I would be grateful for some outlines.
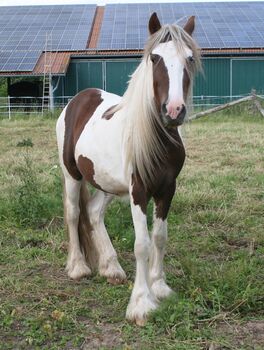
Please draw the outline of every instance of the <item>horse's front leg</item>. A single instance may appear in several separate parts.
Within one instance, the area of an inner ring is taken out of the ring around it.
[[[152,236],[151,244],[150,261],[150,283],[151,289],[153,293],[157,299],[161,299],[167,297],[172,291],[170,287],[166,284],[165,279],[165,274],[163,268],[163,262],[165,251],[165,247],[167,239],[167,217],[170,206],[175,190],[175,182],[174,182],[158,195],[154,197],[153,229]]]
[[[134,321],[139,325],[144,325],[146,321],[146,317],[149,312],[157,307],[157,300],[150,290],[149,281],[149,264],[150,242],[147,226],[146,208],[147,206],[147,197],[142,187],[137,182],[131,185],[130,195],[130,199],[135,235],[134,252],[136,260],[136,275],[133,289],[126,313],[127,319]]]

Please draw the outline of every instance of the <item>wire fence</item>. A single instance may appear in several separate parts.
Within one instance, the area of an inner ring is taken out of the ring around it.
[[[43,109],[43,97],[13,97],[7,96],[9,97],[0,97],[0,118],[11,118],[17,115],[27,115],[32,114],[37,116],[41,116],[45,113],[53,113],[45,104],[45,109]],[[197,110],[202,111],[219,105],[228,103],[233,101],[250,95],[249,93],[244,95],[228,96],[193,96],[193,110]],[[57,96],[53,98],[52,107],[53,105],[56,110],[60,110],[64,108],[67,103],[71,100],[73,96]]]

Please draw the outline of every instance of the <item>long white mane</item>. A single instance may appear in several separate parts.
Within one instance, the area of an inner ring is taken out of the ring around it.
[[[183,57],[186,46],[192,50],[195,62],[195,68],[199,68],[200,63],[199,51],[193,39],[181,27],[174,25],[165,25],[157,32],[150,37],[146,45],[143,58],[139,66],[132,75],[127,89],[120,103],[114,110],[121,110],[125,114],[127,123],[124,138],[124,145],[126,152],[126,169],[131,164],[133,172],[138,172],[146,188],[154,182],[155,178],[155,170],[157,166],[161,166],[166,157],[166,150],[160,136],[162,131],[173,142],[177,143],[169,134],[163,125],[155,104],[154,98],[153,79],[153,72],[152,63],[150,59],[150,54],[159,43],[166,41],[170,38],[174,43],[178,53]],[[194,69],[187,67],[191,82]]]

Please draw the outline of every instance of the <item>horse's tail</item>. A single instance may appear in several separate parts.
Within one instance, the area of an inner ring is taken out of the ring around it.
[[[88,210],[88,206],[90,199],[90,195],[87,187],[85,181],[82,181],[80,191],[79,204],[80,212],[79,217],[78,230],[80,246],[82,252],[91,270],[95,270],[96,266],[97,266],[98,256],[94,243],[92,239],[92,227],[89,218]],[[66,208],[64,205],[64,219],[66,216]]]
[[[80,197],[79,202],[80,210],[78,230],[79,236],[80,246],[83,253],[90,268],[93,270],[96,268],[97,264],[98,257],[97,253],[96,248],[92,239],[92,228],[89,217],[88,210],[88,204],[90,199],[90,195],[87,187],[85,181],[82,181],[80,192]]]

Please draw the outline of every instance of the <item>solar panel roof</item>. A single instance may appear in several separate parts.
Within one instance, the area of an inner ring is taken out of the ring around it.
[[[46,34],[50,34],[51,38],[49,46],[49,50],[56,51],[81,50],[85,49],[91,28],[96,8],[96,5],[56,5],[52,6],[26,6],[0,7],[0,71],[32,71],[41,53],[45,49]]]
[[[124,49],[142,49],[148,36],[147,25],[150,14],[155,11],[158,15],[162,23],[176,23],[180,25],[184,25],[190,15],[196,15],[196,27],[194,36],[201,48],[243,48],[264,47],[264,2],[213,2],[209,3],[205,2],[194,2],[192,3],[163,3],[143,4],[139,3],[135,4],[111,4],[106,6],[105,12],[97,49],[107,50]]]
[[[196,15],[196,28],[194,36],[201,48],[264,48],[264,1],[261,2],[219,2],[203,3],[199,2],[187,3],[161,3],[113,4],[105,6],[104,16],[97,46],[98,50],[128,50],[142,49],[148,36],[147,27],[148,20],[151,13],[157,12],[162,23],[176,23],[183,25],[189,16]],[[54,5],[52,6],[28,6],[0,7],[0,71],[32,71],[45,47],[46,33],[51,34],[51,44],[48,50],[57,51],[66,51],[85,50],[95,14],[96,5]]]

